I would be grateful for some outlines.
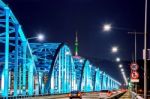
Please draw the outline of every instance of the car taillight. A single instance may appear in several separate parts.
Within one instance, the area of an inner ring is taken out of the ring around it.
[[[108,95],[106,96],[109,96],[109,92],[105,93]]]
[[[81,96],[81,93],[78,93],[78,96]]]
[[[69,98],[71,95],[72,94],[68,94]]]
[[[111,92],[107,92],[107,96],[111,96]]]
[[[110,96],[111,95],[110,92],[107,92],[107,96]]]

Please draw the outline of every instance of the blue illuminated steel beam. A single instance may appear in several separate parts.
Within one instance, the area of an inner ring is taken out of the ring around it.
[[[74,62],[72,58],[72,56],[70,50],[65,44],[61,43],[40,43],[31,43],[30,46],[31,46],[33,55],[37,57],[35,57],[36,61],[36,65],[37,71],[41,71],[43,74],[47,74],[44,76],[39,78],[39,80],[44,78],[45,79],[44,82],[46,82],[42,85],[44,88],[45,89],[43,94],[46,93],[54,94],[59,93],[67,93],[71,91],[71,90],[75,90],[77,87],[75,74],[76,75],[74,70],[75,70]],[[40,81],[40,85],[41,87],[41,83]]]
[[[91,65],[89,61],[87,60],[86,60],[84,65],[85,65],[83,73],[83,74],[82,78],[83,76],[82,80],[81,89],[82,87],[81,91],[88,92],[93,91],[92,80],[91,67]]]
[[[5,56],[4,54],[5,60],[0,60],[5,62],[4,68],[3,68],[1,88],[2,92],[2,96],[6,96],[7,98],[9,92],[8,88],[8,84],[10,87],[10,81],[8,83],[8,78],[11,79],[11,77],[8,77],[8,72],[14,72],[14,85],[11,85],[12,86],[14,86],[14,95],[16,96],[18,95],[18,89],[20,93],[23,87],[24,96],[27,87],[26,82],[26,72],[33,71],[35,71],[34,72],[30,72],[31,81],[33,82],[33,74],[36,71],[34,65],[29,63],[29,61],[25,61],[30,59],[30,61],[34,62],[33,59],[33,57],[31,53],[26,53],[26,49],[30,50],[29,46],[25,46],[25,44],[23,44],[23,46],[18,43],[19,42],[23,43],[24,42],[28,43],[26,38],[25,37],[22,29],[20,25],[19,24],[18,20],[17,20],[12,12],[7,5],[0,0],[0,16],[5,16],[0,18],[1,22],[0,23],[0,28],[3,28],[5,29],[5,31],[1,31],[0,34],[0,39],[1,37],[0,43],[5,43]],[[30,68],[32,67],[35,69],[31,70],[26,70],[27,64],[29,65],[29,64],[31,65]],[[14,54],[12,50],[12,52],[8,49],[10,48],[15,50],[15,52]],[[28,58],[27,60],[26,56],[30,56],[32,58]],[[23,63],[23,67],[21,67],[18,68],[18,64],[20,64],[19,66],[22,66]],[[30,85],[32,84],[28,84],[28,88],[30,88]],[[11,37],[15,34],[17,36],[13,37]],[[23,74],[20,74],[21,73],[22,73],[22,68],[24,73]],[[10,37],[9,36],[10,34],[14,34]],[[22,78],[23,80],[23,86],[22,83]],[[23,75],[23,79],[21,76]],[[18,76],[18,71],[19,73],[19,75]],[[22,54],[23,52],[23,55],[20,55]],[[0,59],[4,59],[4,58],[2,58]],[[18,52],[20,53],[19,55]],[[4,29],[0,29],[2,30]],[[18,88],[19,85],[19,89]],[[32,87],[31,89],[33,89]],[[12,71],[13,70],[15,71]]]
[[[18,80],[19,82],[18,77],[18,31],[19,25],[16,25],[16,29],[15,38],[15,61],[14,74],[14,96],[17,96],[17,94],[18,88],[17,90],[18,86]]]
[[[96,69],[96,77],[95,81],[96,79],[95,84],[95,91],[100,91],[101,89],[101,79],[100,75],[101,77],[100,70],[98,69]]]
[[[73,57],[69,48],[66,44],[62,43],[33,43],[29,44],[28,40],[25,36],[23,31],[18,21],[8,6],[0,0],[0,17],[0,29],[5,31],[0,31],[0,44],[5,44],[5,49],[3,52],[1,49],[0,53],[2,53],[0,58],[0,62],[4,62],[4,68],[1,68],[2,75],[1,78],[1,86],[2,96],[7,97],[9,92],[13,90],[14,91],[14,96],[18,96],[18,94],[23,95],[29,95],[31,96],[35,94],[37,95],[40,94],[46,94],[48,93],[53,94],[57,94],[68,93],[73,90],[78,90],[86,92],[94,91],[98,91],[104,89],[108,89],[119,88],[120,84],[120,83],[115,80],[112,80],[111,76],[103,72],[98,69],[97,71],[93,65],[92,66],[89,60],[79,57]],[[14,83],[12,84],[10,80],[12,79],[10,74],[14,74]],[[9,86],[11,86],[15,87],[13,89]]]
[[[5,7],[5,11],[6,17],[5,16],[6,20],[6,21],[5,25],[6,23],[5,30],[6,35],[5,44],[5,63],[3,72],[2,77],[2,85],[3,83],[2,87],[1,92],[2,90],[2,95],[4,96],[8,96],[8,80],[9,76],[8,78],[9,74],[8,76],[9,62],[9,21],[10,11],[8,7]]]
[[[54,68],[57,56],[60,50],[64,44],[63,43],[59,45],[58,49],[57,49],[52,62],[51,65],[48,76],[48,81],[46,83],[45,87],[45,91],[47,94],[49,89],[50,90],[51,81],[52,75]],[[59,72],[60,72],[60,71],[59,70]],[[60,75],[60,74],[59,73],[59,75]]]

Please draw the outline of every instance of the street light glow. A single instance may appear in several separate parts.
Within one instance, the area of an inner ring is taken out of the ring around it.
[[[112,46],[112,52],[114,53],[118,52],[118,47],[114,46],[113,48]]]
[[[124,69],[121,69],[121,72],[124,72]]]
[[[111,24],[106,24],[103,26],[103,30],[106,31],[110,31],[112,27],[111,28]]]
[[[121,64],[119,64],[119,68],[122,68],[124,66]]]
[[[45,37],[44,36],[43,34],[38,34],[37,38],[39,39],[37,40],[43,41]]]
[[[128,81],[124,71],[122,71],[122,73],[124,80],[126,84],[127,85],[128,85]]]
[[[116,59],[117,62],[120,62],[120,58],[118,56]]]

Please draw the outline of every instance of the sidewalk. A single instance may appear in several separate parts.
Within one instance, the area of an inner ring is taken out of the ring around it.
[[[131,99],[131,95],[129,91],[127,92],[122,96],[118,99]]]

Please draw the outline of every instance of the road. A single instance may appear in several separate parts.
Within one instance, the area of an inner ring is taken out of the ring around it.
[[[57,96],[49,96],[37,97],[27,98],[30,99],[68,99],[70,98],[66,95],[61,95]],[[91,93],[93,94],[89,93],[87,93],[83,95],[82,98],[83,99],[99,99],[99,94],[97,93]],[[114,94],[113,93],[112,97],[118,94],[118,93]],[[110,99],[111,99],[111,98],[110,97]]]

